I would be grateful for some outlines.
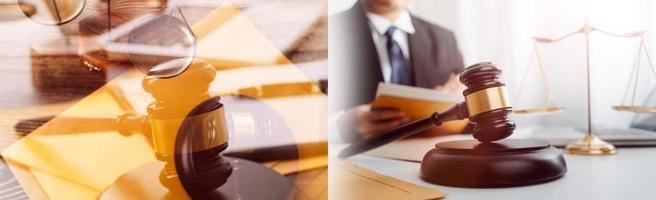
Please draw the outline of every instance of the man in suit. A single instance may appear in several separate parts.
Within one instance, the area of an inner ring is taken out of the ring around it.
[[[378,82],[384,82],[444,90],[456,90],[460,87],[456,77],[463,69],[463,61],[453,33],[446,29],[418,18],[407,12],[407,6],[410,0],[360,0],[350,9],[334,16],[330,19],[329,40],[329,55],[331,63],[329,92],[333,111],[344,111],[338,122],[344,139],[351,141],[381,133],[409,121],[404,113],[395,108],[370,109],[369,103],[374,100]]]

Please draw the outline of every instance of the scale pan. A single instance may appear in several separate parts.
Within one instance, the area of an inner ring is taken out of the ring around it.
[[[612,106],[613,109],[619,111],[633,112],[640,113],[656,113],[656,107],[637,106],[623,105],[620,105],[616,106]]]
[[[561,107],[546,107],[544,108],[539,108],[521,109],[513,110],[513,113],[516,114],[538,114],[545,113],[543,114],[552,113],[556,113],[561,112],[565,109]]]

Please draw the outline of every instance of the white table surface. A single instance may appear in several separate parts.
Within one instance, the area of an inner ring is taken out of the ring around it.
[[[420,179],[419,175],[420,163],[396,160],[366,155],[358,155],[348,159],[356,164],[374,171],[383,174],[423,186],[436,189],[447,193],[446,199],[462,200],[501,199],[505,200],[514,199],[528,200],[547,199],[578,199],[587,200],[610,199],[656,200],[656,147],[621,148],[616,155],[608,156],[589,156],[565,155],[568,171],[562,178],[551,182],[536,185],[507,188],[483,189],[457,188],[431,184]],[[331,145],[331,155],[335,155],[343,145]]]

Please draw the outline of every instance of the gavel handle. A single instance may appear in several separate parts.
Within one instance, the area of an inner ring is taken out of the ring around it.
[[[341,151],[338,156],[341,158],[346,158],[378,147],[389,143],[415,134],[432,126],[440,126],[443,122],[455,120],[464,119],[468,117],[467,109],[465,103],[460,103],[442,113],[436,112],[429,116],[418,120],[413,121],[395,128],[385,133],[376,135],[364,140],[352,144]]]

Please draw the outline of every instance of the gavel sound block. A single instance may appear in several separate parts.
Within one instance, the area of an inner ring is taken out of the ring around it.
[[[463,187],[507,187],[533,184],[545,182],[556,179],[564,175],[566,171],[566,163],[559,150],[548,144],[539,140],[523,139],[514,139],[500,140],[511,135],[516,126],[508,119],[508,115],[512,110],[506,95],[505,86],[499,79],[501,71],[490,63],[479,63],[466,69],[461,75],[460,80],[467,88],[463,93],[467,102],[460,104],[455,107],[459,117],[468,115],[470,123],[474,124],[475,128],[472,133],[476,140],[469,140],[445,142],[436,144],[435,148],[426,153],[421,165],[421,177],[429,182],[445,185]]]

